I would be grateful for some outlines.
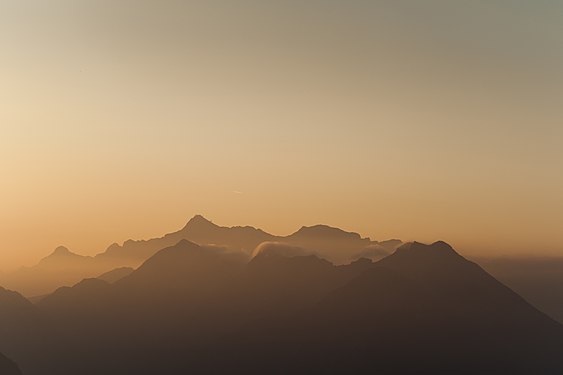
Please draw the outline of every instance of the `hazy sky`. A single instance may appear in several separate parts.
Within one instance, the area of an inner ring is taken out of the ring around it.
[[[18,0],[0,0],[0,268],[33,263],[61,243],[82,254],[98,253],[112,242],[156,236],[179,228],[197,212],[223,225],[254,225],[276,234],[288,234],[302,225],[324,223],[356,231],[373,239],[446,240],[465,253],[563,253],[563,2],[552,0],[422,1],[374,0],[276,1]]]

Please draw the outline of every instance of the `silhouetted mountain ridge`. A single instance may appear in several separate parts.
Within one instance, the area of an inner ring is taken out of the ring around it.
[[[241,251],[249,255],[261,244],[267,242],[278,242],[301,248],[339,264],[344,264],[365,255],[377,261],[383,256],[382,252],[370,254],[362,251],[369,247],[379,243],[368,238],[362,238],[359,234],[324,225],[305,227],[288,236],[275,236],[251,226],[243,226],[225,227],[217,225],[200,215],[196,215],[181,229],[158,238],[143,240],[127,240],[121,245],[115,243],[94,257],[77,255],[64,247],[59,247],[51,254],[40,261],[36,266],[25,268],[4,277],[1,283],[30,297],[44,295],[53,291],[59,287],[72,285],[84,278],[93,278],[117,268],[127,267],[136,268],[160,250],[173,245],[184,239],[203,245],[218,245]],[[399,244],[394,240],[380,242],[381,246],[390,252]]]
[[[58,246],[52,253],[46,257],[40,260],[39,264],[42,265],[63,261],[83,262],[87,262],[92,259],[92,257],[79,255],[71,251],[67,248],[63,246]]]
[[[111,284],[131,274],[134,270],[133,268],[129,267],[120,267],[104,273],[96,277],[96,278],[104,281]]]
[[[207,231],[219,229],[220,227],[204,217],[198,214],[191,218],[187,223],[182,229],[181,231],[187,232],[195,230],[203,230]]]
[[[335,289],[297,321],[303,322],[287,332],[289,345],[304,351],[306,347],[321,348],[322,356],[311,362],[316,365],[308,368],[339,372],[363,372],[370,367],[370,353],[379,353],[377,369],[384,372],[408,373],[429,371],[433,373],[554,373],[563,366],[559,353],[563,340],[563,327],[534,308],[475,264],[464,259],[443,241],[429,245],[417,243],[406,244],[345,285]],[[306,337],[302,341],[290,337]]]
[[[60,246],[56,248],[50,256],[50,257],[65,256],[69,256],[78,255],[76,254],[72,253],[67,247],[63,246]]]
[[[316,238],[322,238],[328,240],[341,239],[358,240],[362,240],[361,236],[357,233],[344,231],[344,230],[326,225],[315,225],[310,227],[306,226],[301,227],[298,231],[288,236],[288,239],[309,238],[311,237]]]
[[[33,304],[17,292],[8,290],[0,287],[0,351],[19,364],[29,362],[35,362],[41,354],[37,354],[43,349],[42,340],[43,339],[44,317]],[[0,374],[19,374],[19,370],[15,371],[15,367],[11,361],[2,363],[0,358]]]
[[[40,352],[49,353],[42,366],[30,366],[31,359],[19,354],[17,361],[31,370],[29,375],[39,375],[43,373],[80,374],[226,373],[233,370],[255,374],[270,373],[274,365],[276,373],[409,373],[458,374],[504,373],[560,373],[563,369],[560,350],[563,345],[563,327],[534,308],[475,264],[462,257],[449,245],[441,241],[428,245],[415,242],[403,245],[392,254],[377,262],[363,258],[348,264],[336,265],[317,256],[288,251],[288,244],[273,242],[252,258],[226,247],[202,245],[183,239],[174,245],[160,250],[130,274],[112,284],[97,279],[85,280],[70,288],[62,288],[37,304],[38,310],[50,320],[51,341]],[[29,333],[24,342],[34,343],[33,333]]]
[[[480,257],[474,260],[488,272],[541,310],[561,323],[563,323],[563,305],[561,302],[563,299],[563,258],[559,257],[499,257],[495,258],[487,257]]]

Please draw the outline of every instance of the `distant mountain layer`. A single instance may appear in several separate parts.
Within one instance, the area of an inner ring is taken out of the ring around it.
[[[274,373],[308,373],[485,374],[563,374],[563,327],[533,307],[474,263],[465,259],[443,241],[428,245],[414,242],[402,245],[392,254],[376,262],[363,258],[346,265],[337,265],[287,244],[271,242],[249,260],[244,253],[218,246],[202,246],[182,239],[176,244],[159,251],[134,271],[111,284],[100,279],[87,279],[69,288],[61,288],[32,306],[20,296],[8,292],[5,304],[13,304],[39,315],[40,320],[9,321],[19,316],[8,317],[2,323],[22,332],[12,332],[13,337],[24,337],[27,347],[13,348],[10,337],[0,335],[0,348],[21,365],[27,375],[54,374],[83,374],[228,373],[234,371],[253,374]]]
[[[48,256],[44,258],[36,265],[32,267],[24,267],[13,273],[4,275],[0,280],[0,284],[6,287],[20,292],[29,297],[34,297],[50,293],[60,286],[71,285],[86,277],[94,277],[108,270],[108,266],[95,261],[94,257],[83,256],[73,253],[66,248],[61,246]]]
[[[250,226],[224,227],[215,224],[197,214],[180,230],[155,239],[137,241],[131,240],[125,241],[123,245],[113,244],[104,251],[94,257],[82,256],[74,253],[64,247],[59,247],[50,255],[40,261],[36,266],[24,268],[12,274],[4,275],[0,280],[0,285],[16,290],[29,297],[35,297],[50,293],[60,286],[70,286],[85,278],[94,278],[117,268],[136,268],[161,249],[174,245],[184,239],[203,245],[214,245],[242,251],[249,255],[263,242],[282,242],[295,246],[305,248],[336,263],[347,263],[360,257],[371,257],[378,259],[394,250],[401,242],[397,240],[380,242],[372,241],[368,238],[362,238],[359,234],[323,225],[303,227],[293,234],[285,237],[272,235]],[[374,245],[378,245],[378,249],[374,253]]]

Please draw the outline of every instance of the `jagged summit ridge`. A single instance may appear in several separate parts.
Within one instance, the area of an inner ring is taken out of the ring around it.
[[[185,226],[184,225],[183,231],[193,229],[198,229],[204,227],[217,228],[218,226],[211,221],[207,219],[203,216],[199,214],[197,214],[189,220]]]
[[[94,256],[83,256],[72,252],[63,246],[34,266],[19,272],[15,272],[5,277],[4,285],[21,291],[27,296],[41,295],[51,292],[61,285],[71,285],[85,278],[92,278],[115,269],[125,267],[138,268],[149,258],[160,250],[175,245],[183,238],[200,245],[213,245],[243,252],[246,256],[250,256],[262,243],[285,243],[293,247],[305,249],[308,254],[314,253],[337,264],[346,264],[362,256],[377,260],[394,251],[398,244],[393,241],[380,243],[388,252],[375,253],[373,248],[369,253],[363,252],[369,247],[380,242],[364,238],[360,234],[325,225],[305,226],[288,236],[273,235],[253,226],[222,226],[216,224],[200,214],[194,216],[179,230],[165,234],[161,237],[139,240],[127,240],[122,243],[114,243]]]

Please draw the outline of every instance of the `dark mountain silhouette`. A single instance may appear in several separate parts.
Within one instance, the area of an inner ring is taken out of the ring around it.
[[[337,263],[344,263],[348,261],[353,253],[357,252],[372,244],[372,241],[368,238],[363,238],[357,233],[344,231],[338,228],[335,228],[324,225],[318,225],[310,227],[303,227],[293,234],[286,237],[282,241],[288,243],[297,245],[305,248],[312,249],[326,257]]]
[[[134,289],[143,293],[163,289],[170,291],[179,290],[184,294],[189,293],[201,294],[209,292],[210,288],[232,277],[243,267],[247,260],[247,256],[240,252],[230,251],[228,249],[216,246],[201,246],[184,239],[174,246],[163,249],[150,258],[146,262],[130,275],[116,282],[116,289],[121,290],[127,289],[131,291]]]
[[[392,240],[379,241],[375,243],[390,252],[391,252],[395,251],[398,247],[402,245],[403,243],[401,240],[397,239],[390,239]]]
[[[120,267],[107,272],[97,277],[96,278],[104,281],[111,284],[131,274],[134,270],[133,268],[129,267]]]
[[[370,242],[364,239],[357,233],[351,232],[347,232],[343,230],[325,225],[316,225],[310,227],[304,226],[294,233],[287,237],[287,242],[298,242],[302,243],[308,241],[312,241],[325,243],[326,242],[347,240],[354,241]]]
[[[485,270],[519,294],[536,307],[561,323],[563,323],[563,258],[513,257],[487,258],[481,257],[475,259]]]
[[[274,241],[277,237],[266,233],[259,229],[251,227],[222,227],[215,224],[200,215],[196,215],[179,231],[168,234],[163,237],[153,239],[146,241],[138,241],[128,240],[121,246],[114,244],[104,252],[95,257],[101,260],[116,260],[130,266],[135,267],[163,248],[174,245],[181,240],[185,239],[199,244],[206,245],[210,244],[229,247],[251,253],[256,246],[265,241]]]
[[[379,244],[374,244],[368,246],[360,251],[360,252],[352,257],[352,259],[356,259],[365,258],[370,259],[374,261],[378,261],[391,254],[391,252],[384,247]]]
[[[263,367],[280,352],[284,353],[284,363],[289,364],[285,371],[349,373],[379,371],[383,373],[465,373],[473,374],[490,373],[556,373],[563,369],[563,361],[559,355],[563,344],[563,327],[534,308],[475,264],[464,259],[445,243],[439,242],[432,245],[407,244],[340,288],[336,288],[314,307],[297,318],[285,322],[281,327],[265,333],[278,338],[278,347],[258,347],[253,354],[260,358],[266,358]],[[259,339],[269,327],[262,327],[254,333]]]
[[[185,239],[201,244],[212,244],[230,247],[244,251],[248,253],[252,252],[260,243],[275,240],[279,237],[267,233],[259,229],[249,226],[222,227],[214,224],[200,215],[195,215],[181,231]]]
[[[14,317],[20,317],[26,314],[29,309],[34,307],[31,303],[17,292],[11,291],[0,287],[0,325],[3,321],[10,320]]]
[[[203,245],[218,245],[251,254],[263,242],[278,242],[300,247],[338,264],[344,264],[363,256],[360,251],[377,244],[392,252],[400,241],[392,240],[380,242],[372,241],[368,238],[362,238],[359,234],[323,225],[302,228],[295,233],[286,237],[272,235],[250,226],[221,227],[199,215],[195,215],[181,230],[148,240],[127,240],[122,245],[112,244],[103,252],[93,257],[81,256],[73,253],[64,247],[60,247],[33,267],[24,268],[14,273],[6,275],[0,280],[1,284],[18,291],[34,300],[40,300],[40,296],[50,293],[62,286],[70,286],[85,278],[93,278],[117,268],[129,267],[136,268],[160,250],[173,245],[184,239]],[[367,254],[365,256],[375,259]]]
[[[110,284],[103,280],[94,278],[85,279],[71,287],[62,287],[58,289],[52,294],[47,296],[37,303],[37,306],[42,307],[56,306],[60,308],[56,316],[59,318],[63,316],[71,316],[77,313],[86,313],[95,312],[97,306],[99,306],[98,300],[104,297],[109,289]]]
[[[24,364],[21,368],[25,370],[26,368],[25,364],[41,363],[44,334],[44,318],[42,315],[32,303],[16,292],[0,288],[0,351],[19,364]],[[12,365],[0,364],[0,370],[4,365],[7,373],[20,373],[18,372],[8,372]],[[1,370],[0,374],[5,374]]]
[[[392,255],[378,262],[378,266],[394,270],[409,282],[413,281],[418,291],[418,298],[423,297],[421,303],[411,307],[417,311],[417,320],[408,332],[411,342],[416,342],[417,338],[412,336],[412,332],[422,331],[418,347],[423,359],[428,360],[438,347],[426,347],[428,334],[434,337],[433,342],[449,356],[438,359],[434,365],[438,368],[448,371],[457,369],[461,360],[467,362],[465,371],[477,372],[552,373],[551,363],[560,369],[563,363],[558,353],[563,346],[561,326],[533,307],[511,290],[496,280],[476,264],[468,261],[455,252],[448,244],[440,241],[427,246],[416,242],[401,247]],[[478,361],[468,361],[468,353],[477,357]],[[409,311],[408,307],[400,311]],[[449,347],[454,342],[456,347]]]
[[[363,258],[346,265],[336,265],[314,255],[303,255],[287,244],[267,243],[249,262],[246,254],[217,246],[200,246],[185,239],[158,252],[130,274],[112,284],[96,279],[85,280],[70,288],[61,288],[38,303],[36,309],[48,323],[49,341],[31,346],[37,352],[16,358],[9,347],[2,351],[18,361],[27,374],[84,374],[225,373],[234,370],[247,373],[432,373],[436,374],[529,373],[555,374],[563,372],[563,327],[537,310],[474,263],[468,261],[443,242],[426,245],[415,243],[406,244],[378,262]],[[33,343],[37,338],[26,336],[26,343]]]
[[[21,340],[26,334],[33,333],[34,327],[40,320],[40,316],[32,303],[16,292],[0,288],[0,351],[4,352],[12,358],[17,358],[13,356],[11,352],[5,350],[8,346],[12,347],[14,346],[25,347],[25,340]]]

